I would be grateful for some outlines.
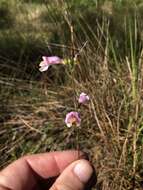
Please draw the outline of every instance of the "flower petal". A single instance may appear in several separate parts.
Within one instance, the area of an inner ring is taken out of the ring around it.
[[[46,57],[48,56],[44,56],[42,57],[44,62],[48,64],[59,64],[63,62],[61,58],[57,56],[52,56]]]
[[[44,71],[48,70],[48,69],[50,65],[46,65],[48,66],[43,66],[39,68],[40,73],[41,72],[45,72]]]
[[[71,128],[72,124],[70,123],[68,123],[66,124],[68,128]]]
[[[42,66],[47,66],[47,63],[43,61],[41,61],[39,65],[39,66],[44,67]]]
[[[79,97],[78,101],[79,103],[84,104],[88,101],[90,100],[89,96],[83,92],[82,92]]]
[[[46,56],[42,56],[43,62],[47,63],[48,64],[49,64],[48,57]]]

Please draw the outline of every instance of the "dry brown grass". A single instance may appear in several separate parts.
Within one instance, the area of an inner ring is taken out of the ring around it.
[[[82,61],[76,66],[72,77],[69,76],[67,84],[63,86],[48,87],[46,91],[41,88],[40,83],[38,85],[34,83],[24,85],[24,81],[20,81],[16,83],[12,81],[8,83],[16,87],[9,87],[4,92],[5,87],[1,85],[1,89],[3,89],[3,93],[8,93],[7,99],[2,99],[1,115],[2,119],[0,134],[1,138],[0,145],[0,159],[1,167],[3,167],[20,156],[27,154],[56,150],[68,149],[77,147],[76,136],[76,130],[70,130],[65,127],[64,118],[67,112],[75,109],[81,112],[82,124],[79,136],[79,142],[80,149],[89,153],[91,159],[95,166],[98,176],[98,181],[96,189],[127,189],[137,189],[141,188],[142,180],[142,131],[142,91],[141,89],[142,73],[139,72],[140,77],[138,83],[138,89],[139,93],[136,100],[132,98],[132,85],[130,73],[125,59],[124,69],[117,71],[113,70],[108,59],[102,59],[97,57],[93,58],[92,62],[88,61],[86,63],[85,56],[88,60],[88,49],[84,56],[84,64]],[[91,98],[90,102],[87,106],[79,107],[77,103],[77,97],[81,91],[87,92]],[[82,79],[82,73],[84,76]]]

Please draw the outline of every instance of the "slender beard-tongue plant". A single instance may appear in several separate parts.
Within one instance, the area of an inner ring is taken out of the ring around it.
[[[40,62],[39,67],[40,65],[39,71],[43,72],[47,70],[48,70],[49,66],[52,65],[59,64],[63,64],[63,61],[60,57],[56,56],[52,56],[46,57],[48,56],[44,56],[42,57],[43,61]]]
[[[73,111],[66,114],[65,122],[68,128],[71,128],[73,125],[74,129],[75,133],[76,131],[76,139],[78,154],[78,158],[79,156],[79,147],[80,149],[79,144],[79,128],[81,124],[81,120],[80,116],[78,112]]]
[[[68,128],[74,127],[74,131],[76,131],[76,139],[77,145],[78,155],[79,157],[79,131],[81,124],[81,120],[79,112],[73,111],[70,112],[66,114],[65,123]],[[42,72],[47,71],[49,67],[49,66],[59,64],[63,64],[70,63],[71,65],[72,61],[69,59],[61,59],[60,57],[56,56],[43,56],[42,59],[44,59],[40,62],[39,66],[40,68],[38,69]],[[82,92],[79,97],[78,99],[78,103],[81,105],[85,105],[90,99],[88,95],[86,93]],[[75,56],[75,58],[74,62],[76,61],[77,57],[77,56],[80,52]],[[73,84],[73,89],[75,89],[74,86]]]
[[[76,132],[76,141],[77,145],[78,155],[79,157],[79,148],[80,150],[79,143],[79,129],[81,128],[79,128],[81,125],[81,120],[79,112],[73,111],[70,112],[66,114],[65,123],[66,124],[68,128],[74,127],[74,132]],[[83,92],[79,95],[78,102],[80,105],[85,105],[88,101],[89,103],[90,98],[89,97],[86,93]]]

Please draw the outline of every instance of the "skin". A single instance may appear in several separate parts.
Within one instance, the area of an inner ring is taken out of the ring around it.
[[[59,190],[81,190],[84,188],[85,184],[83,181],[79,180],[79,178],[74,174],[73,169],[77,163],[81,162],[89,166],[89,171],[90,173],[90,169],[92,174],[92,169],[89,162],[85,160],[84,161],[85,156],[82,152],[72,151],[65,151],[61,152],[54,152],[34,155],[26,156],[19,159],[8,166],[0,172],[0,190],[5,190],[9,189],[14,190],[38,190],[42,189]]]

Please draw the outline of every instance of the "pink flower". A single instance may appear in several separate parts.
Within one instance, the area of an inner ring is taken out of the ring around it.
[[[73,125],[80,126],[81,120],[81,119],[78,112],[72,112],[74,111],[70,112],[66,115],[65,122],[68,128],[69,126],[69,128]]]
[[[57,56],[53,56],[47,57],[48,56],[44,56],[42,57],[43,61],[40,62],[39,66],[40,66],[39,70],[42,72],[48,70],[49,66],[52,65],[59,64],[63,62],[62,59]]]
[[[82,92],[79,97],[78,101],[79,103],[84,104],[90,100],[89,96],[83,92]]]

